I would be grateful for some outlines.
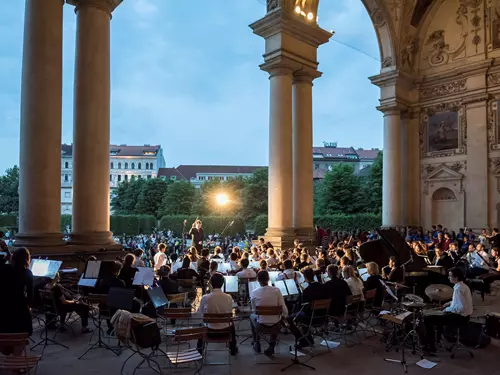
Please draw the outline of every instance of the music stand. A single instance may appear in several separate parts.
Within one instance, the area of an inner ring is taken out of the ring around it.
[[[34,277],[40,277],[54,279],[62,264],[62,261],[49,260],[39,259],[33,259],[30,264],[30,269]]]
[[[137,271],[134,276],[133,283],[131,283],[135,286],[145,286],[143,285],[151,286],[153,285],[155,277],[154,270],[153,268],[143,267],[137,267]]]
[[[147,289],[147,293],[156,310],[168,304],[168,301],[161,287],[158,287],[153,289],[149,288]]]
[[[285,283],[283,280],[280,280],[275,282],[275,287],[277,287],[280,291],[283,297],[285,297],[289,295],[286,284]]]

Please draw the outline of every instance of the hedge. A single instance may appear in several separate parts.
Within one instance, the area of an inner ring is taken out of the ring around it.
[[[2,215],[4,214],[0,215],[0,227],[17,227],[18,224],[17,217],[16,215]]]
[[[61,230],[64,234],[66,230],[66,227],[69,225],[71,229],[72,223],[72,216],[70,215],[61,215]]]
[[[365,231],[380,227],[382,222],[381,215],[366,213],[356,214],[348,215],[342,214],[318,216],[314,217],[314,223],[324,228],[328,228],[334,231],[349,231],[359,229]],[[267,227],[267,215],[259,215],[254,220],[253,225],[255,234],[260,235],[264,235]]]
[[[139,225],[139,233],[150,234],[153,232],[153,228],[155,228],[158,226],[158,222],[156,218],[154,216],[150,215],[140,215],[139,217],[138,215]]]
[[[226,229],[224,235],[234,236],[238,233],[242,235],[245,233],[245,225],[243,221],[240,217],[224,216],[208,216],[199,218],[203,223],[203,227],[206,234],[221,233],[228,223],[234,221],[234,224]],[[187,233],[189,231],[193,223],[197,218],[197,216],[175,215],[170,215],[166,216],[163,216],[160,221],[160,230],[173,230],[177,234],[182,233],[184,220],[187,220],[186,231]]]

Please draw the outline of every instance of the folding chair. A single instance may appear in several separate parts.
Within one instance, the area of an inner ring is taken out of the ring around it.
[[[379,309],[374,310],[374,302],[376,295],[376,289],[371,289],[373,290],[366,291],[364,295],[365,299],[364,304],[361,302],[362,309],[359,313],[360,319],[359,325],[361,328],[366,338],[372,337],[378,334],[376,327],[377,323],[373,323],[373,320],[377,321],[377,316]],[[369,337],[367,334],[368,330],[374,334]]]
[[[59,314],[56,307],[52,292],[49,291],[39,290],[40,295],[42,303],[42,310],[46,318],[44,322],[44,329],[40,336],[42,340],[30,348],[31,351],[40,345],[43,345],[42,354],[47,346],[51,344],[60,346],[69,349],[69,347],[60,343],[55,340],[56,336],[60,329],[64,326],[59,320]],[[49,338],[49,326],[57,323],[58,322],[61,324],[57,327],[55,331],[52,339]]]
[[[310,342],[311,346],[314,346],[314,337],[320,337],[327,341],[328,324],[329,318],[328,311],[331,303],[331,299],[324,299],[320,300],[316,300],[312,301],[310,309],[311,313],[308,324],[302,324],[306,329],[301,338],[308,340],[307,336],[313,336],[313,342]],[[326,345],[329,353],[330,349],[329,345]]]
[[[278,317],[278,321],[276,324],[272,325],[259,324],[258,330],[255,326],[256,331],[256,335],[262,337],[269,345],[271,342],[271,335],[277,335],[276,343],[275,348],[275,353],[278,353],[279,345],[279,335],[281,331],[281,318],[283,311],[282,306],[257,306],[255,314],[257,317],[262,316],[271,316]],[[260,362],[260,353],[255,353],[256,359],[256,364],[282,364],[279,362]],[[268,341],[267,336],[270,336]]]
[[[4,373],[4,371],[8,371],[19,372],[23,371],[28,374],[34,367],[36,372],[38,363],[42,357],[40,356],[27,356],[25,347],[29,344],[29,333],[14,333],[12,334],[0,334],[0,347],[4,348],[9,347],[23,347],[23,355],[2,355],[0,351],[0,373]]]
[[[229,369],[229,373],[231,373],[231,354],[229,350],[229,346],[233,339],[233,332],[234,328],[233,323],[233,313],[205,313],[203,316],[203,322],[206,324],[227,324],[227,328],[213,329],[208,328],[205,336],[203,340],[204,342],[204,365],[227,365]],[[208,350],[208,344],[226,344],[227,348],[228,359],[227,363],[214,362],[208,363],[206,361],[207,351],[216,352],[225,351],[220,349],[212,349]]]
[[[340,330],[339,336],[334,336],[333,339],[343,339],[347,347],[351,346],[347,337],[347,336],[354,333],[358,341],[357,343],[362,344],[357,333],[357,328],[359,324],[359,310],[361,303],[361,295],[352,295],[347,297],[346,304],[343,316],[331,316],[330,319],[339,324]]]
[[[183,365],[193,363],[195,366],[196,370],[193,374],[199,374],[203,366],[203,350],[201,354],[196,348],[190,348],[190,345],[188,349],[181,350],[180,346],[184,344],[190,344],[190,342],[196,340],[204,339],[207,332],[207,327],[200,327],[198,328],[194,328],[178,329],[173,332],[173,341],[177,346],[177,351],[166,352],[170,365],[177,369],[179,365]]]
[[[175,294],[171,294],[166,296],[168,302],[168,306],[169,308],[172,304],[179,305],[183,307],[185,307],[187,300],[187,293],[179,293]]]
[[[162,318],[164,325],[162,328],[164,328],[164,332],[167,339],[172,338],[176,329],[182,328],[186,324],[180,324],[186,322],[189,326],[192,315],[191,308],[187,307],[178,307],[176,308],[165,308],[158,316]],[[170,318],[171,325],[169,329],[168,321]]]

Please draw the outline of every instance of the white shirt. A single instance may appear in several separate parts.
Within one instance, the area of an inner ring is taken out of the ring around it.
[[[155,254],[154,259],[154,268],[155,270],[159,270],[160,268],[166,264],[166,258],[167,260],[165,253],[161,252],[159,252]]]
[[[139,258],[137,258],[133,264],[133,267],[145,267],[145,264],[143,260]]]
[[[257,276],[254,270],[246,268],[247,269],[243,269],[235,275],[239,277],[240,278],[256,278]]]
[[[345,280],[347,283],[351,291],[352,295],[361,295],[361,301],[365,300],[363,292],[363,288],[364,286],[362,280],[358,278],[357,279],[351,277]]]
[[[277,280],[283,280],[288,279],[295,280],[297,284],[299,281],[299,273],[295,271],[292,269],[285,269],[284,271],[277,276]]]
[[[283,296],[278,288],[266,285],[267,286],[262,286],[252,291],[250,295],[251,301],[253,307],[266,306],[282,306],[282,315],[286,317],[288,314],[288,310],[285,304]],[[273,325],[280,321],[281,317],[275,316],[257,316],[257,322],[261,324],[269,325]]]
[[[277,258],[273,257],[269,257],[267,260],[268,267],[269,266],[273,266],[278,263],[278,262]]]
[[[471,268],[482,268],[488,270],[489,270],[489,267],[487,263],[481,258],[488,259],[488,255],[485,251],[481,251],[480,253],[480,257],[477,252],[468,252],[466,257],[470,264]]]
[[[233,270],[237,270],[238,268],[238,263],[239,262],[235,261],[230,260],[229,263],[232,271]]]
[[[454,285],[453,295],[451,305],[443,311],[458,314],[464,316],[469,316],[472,314],[473,310],[472,296],[469,287],[462,282],[458,282],[458,283]]]
[[[206,313],[232,313],[233,307],[233,301],[231,296],[225,293],[220,289],[213,289],[211,293],[203,296],[201,299],[200,304],[198,310],[202,315]],[[212,323],[207,326],[212,329],[222,329],[228,327],[228,323]]]

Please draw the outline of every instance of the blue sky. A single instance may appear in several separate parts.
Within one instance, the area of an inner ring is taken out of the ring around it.
[[[253,34],[248,25],[265,14],[265,0],[125,0],[114,12],[111,24],[111,62],[112,66],[111,91],[111,141],[118,144],[162,144],[168,167],[183,164],[215,164],[266,165],[268,160],[268,129],[269,87],[268,74],[259,70],[264,48],[264,40]],[[324,141],[337,141],[339,145],[369,148],[382,146],[382,115],[374,108],[378,104],[379,90],[366,78],[379,72],[380,63],[339,43],[331,41],[319,49],[320,70],[325,74],[314,85],[314,144],[319,145]],[[0,54],[0,143],[1,147],[0,172],[18,163],[20,94],[24,0],[0,1]],[[360,0],[321,0],[318,23],[326,30],[336,30],[333,39],[351,45],[379,59],[379,52],[375,33],[367,13]],[[73,80],[76,21],[73,7],[64,5],[63,142],[72,143]]]

